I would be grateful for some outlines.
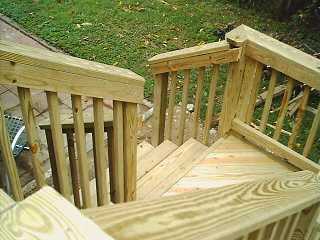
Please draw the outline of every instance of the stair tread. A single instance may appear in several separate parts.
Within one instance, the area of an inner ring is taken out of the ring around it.
[[[191,138],[178,148],[146,174],[138,181],[137,188],[137,193],[138,199],[146,199],[158,197],[164,193],[190,170],[197,159],[199,159],[208,148],[208,147],[204,145],[196,140]]]
[[[138,162],[137,175],[137,179],[139,179],[142,177],[158,164],[164,159],[171,153],[177,149],[178,147],[177,145],[170,141],[167,140],[165,141],[155,148],[154,148],[146,154],[145,154],[140,158]]]
[[[142,159],[145,155],[149,153],[153,150],[155,149],[151,144],[146,141],[144,141],[140,143],[137,147],[137,157],[138,161]]]
[[[2,212],[6,210],[6,209],[11,207],[11,206],[15,204],[15,201],[1,189],[0,190],[0,212]]]

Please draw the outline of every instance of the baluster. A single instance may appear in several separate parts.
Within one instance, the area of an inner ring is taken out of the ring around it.
[[[176,96],[177,78],[177,72],[173,72],[171,73],[170,88],[170,94],[169,101],[168,114],[166,138],[169,140],[172,140],[172,129],[174,112]]]
[[[299,212],[295,214],[293,220],[293,221],[291,225],[289,230],[288,237],[288,238],[286,239],[291,240],[298,224],[299,220],[300,220],[301,212]]]
[[[114,134],[113,138],[114,148],[114,157],[109,164],[110,164],[112,176],[111,174],[110,179],[110,184],[112,185],[111,189],[115,192],[111,192],[111,196],[113,203],[119,203],[124,202],[124,165],[123,148],[124,150],[123,141],[123,103],[119,101],[113,101],[113,120]]]
[[[212,77],[210,85],[208,101],[206,116],[205,124],[204,128],[203,139],[203,143],[206,145],[208,145],[209,141],[209,133],[212,120],[213,116],[214,101],[216,93],[216,88],[219,75],[219,65],[213,65],[212,68]]]
[[[40,150],[40,142],[37,135],[36,124],[32,106],[32,103],[30,89],[18,87],[18,93],[20,101],[21,109],[27,134],[28,145],[30,146],[32,159],[33,172],[38,188],[40,188],[46,184],[44,174],[40,164],[39,154]]]
[[[276,222],[273,226],[271,233],[270,238],[269,240],[276,240],[276,238],[278,235],[278,230],[280,225],[280,221],[282,220],[280,220]]]
[[[76,142],[77,154],[79,169],[80,180],[81,192],[83,208],[88,208],[92,206],[91,199],[90,189],[89,180],[90,182],[89,174],[89,170],[88,159],[86,149],[86,143],[84,123],[83,116],[83,111],[81,101],[81,96],[77,95],[71,95],[74,122],[75,136]]]
[[[4,110],[2,105],[0,101],[0,150],[2,157],[2,159],[5,165],[8,175],[14,198],[16,201],[20,201],[24,199],[18,172],[15,160],[13,156],[10,144],[10,142],[6,126],[4,114]]]
[[[256,240],[264,240],[266,231],[266,227],[261,227],[263,228],[259,229],[257,235]]]
[[[103,103],[103,99],[99,98],[93,98],[94,123],[94,137],[95,147],[94,145],[95,153],[95,168],[96,172],[95,173],[96,178],[97,196],[98,206],[106,205],[109,201],[108,196],[108,187],[106,175],[106,155],[104,143],[104,118]]]
[[[199,72],[197,82],[197,88],[195,100],[194,109],[193,126],[192,133],[192,137],[196,139],[197,139],[198,135],[199,121],[201,104],[201,100],[203,89],[204,80],[205,74],[205,67],[201,67],[199,70]]]
[[[294,127],[293,128],[292,133],[289,139],[288,143],[288,147],[292,149],[293,147],[299,132],[305,112],[305,111],[308,101],[310,93],[310,88],[309,86],[305,86],[304,89],[303,96],[300,102],[298,111],[296,116],[295,123]]]
[[[285,220],[284,226],[282,227],[281,232],[279,239],[279,240],[283,240],[286,239],[286,235],[287,237],[289,227],[292,220],[292,215],[288,217]]]
[[[50,121],[52,136],[53,143],[57,170],[59,182],[59,189],[62,195],[66,198],[70,200],[71,198],[71,191],[67,167],[64,150],[64,142],[63,138],[61,125],[60,120],[60,115],[59,108],[58,97],[56,92],[46,92],[47,98]]]
[[[110,126],[106,128],[107,134],[108,155],[108,162],[110,185],[110,193],[111,201],[113,201],[113,197],[115,190],[114,188],[113,190],[114,184],[113,186],[112,181],[111,179],[113,175],[114,175],[112,171],[114,168],[112,164],[113,164],[114,154],[114,139],[113,126]]]
[[[315,139],[317,131],[319,126],[320,120],[320,103],[317,110],[317,111],[312,124],[308,137],[306,141],[305,146],[303,150],[303,156],[307,157],[309,154]]]
[[[183,144],[184,138],[185,123],[186,117],[187,106],[188,100],[188,96],[190,80],[190,73],[191,73],[190,69],[188,69],[184,71],[183,93],[183,95],[181,107],[181,114],[178,133],[178,144],[179,146]]]
[[[157,146],[161,143],[162,143],[164,139],[165,119],[166,110],[167,102],[167,97],[168,77],[168,73],[163,73],[155,76],[154,95],[154,113],[153,117],[152,138],[152,144],[153,146]]]
[[[275,89],[277,81],[278,72],[276,70],[272,70],[271,78],[269,84],[267,95],[263,111],[260,123],[260,128],[259,126],[260,131],[264,133],[267,124],[270,111],[273,99],[273,96]]]
[[[136,194],[137,172],[137,125],[138,121],[137,104],[135,103],[128,103],[124,103],[123,116],[123,129],[124,139],[123,137],[124,145],[124,155],[123,153],[124,159],[124,189],[125,201],[131,201],[136,199]]]
[[[276,128],[273,137],[276,140],[278,140],[280,136],[283,125],[288,107],[289,101],[292,95],[293,90],[295,82],[296,81],[291,78],[289,78],[288,81],[287,88],[282,99],[282,101],[278,116],[277,121]]]

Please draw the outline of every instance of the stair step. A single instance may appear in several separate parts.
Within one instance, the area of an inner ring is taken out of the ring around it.
[[[151,152],[151,151],[155,149],[151,144],[145,141],[144,141],[140,143],[137,148],[137,156],[138,162],[146,155]]]
[[[208,148],[208,147],[202,144],[196,140],[191,138],[167,157],[139,180],[137,186],[137,199],[146,199],[155,198],[160,196],[164,193],[190,170],[197,159],[201,158]]]
[[[8,207],[9,208],[15,204],[15,201],[1,189],[0,190],[0,213],[5,211]]]
[[[143,157],[139,159],[138,163],[137,174],[137,178],[138,180],[151,170],[153,168],[157,165],[174,151],[178,148],[178,146],[172,142],[167,140],[161,144],[157,147],[143,156]]]

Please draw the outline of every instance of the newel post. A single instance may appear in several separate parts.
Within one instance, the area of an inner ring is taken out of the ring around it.
[[[169,73],[163,73],[155,75],[154,92],[154,110],[152,131],[152,144],[153,146],[157,146],[163,142],[164,141],[165,123],[166,113],[167,101],[167,97],[168,79]]]

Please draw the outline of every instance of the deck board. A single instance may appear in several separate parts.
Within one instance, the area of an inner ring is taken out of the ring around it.
[[[193,166],[191,170],[167,191],[164,195],[175,195],[180,193],[189,192],[201,189],[213,188],[250,181],[277,174],[285,173],[298,170],[296,168],[282,160],[262,150],[238,136],[234,135],[229,135],[229,136],[221,140],[219,144],[216,144],[205,158]]]

